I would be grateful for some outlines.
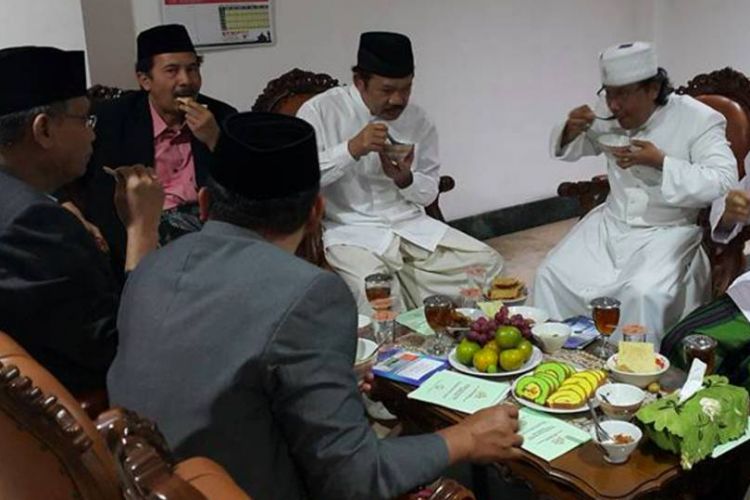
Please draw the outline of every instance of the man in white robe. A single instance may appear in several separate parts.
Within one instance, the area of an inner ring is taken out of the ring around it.
[[[324,242],[327,260],[349,286],[357,300],[359,311],[370,313],[364,290],[364,278],[370,274],[383,272],[395,275],[393,296],[407,308],[419,306],[425,297],[437,293],[457,296],[459,289],[468,285],[466,271],[467,266],[482,266],[490,277],[499,273],[503,264],[502,257],[490,247],[426,215],[424,209],[438,197],[439,172],[438,141],[436,128],[419,107],[409,102],[414,70],[412,48],[408,37],[397,33],[371,32],[361,34],[357,65],[353,68],[354,86],[334,88],[307,101],[298,112],[298,116],[314,126],[318,140],[322,193],[326,201],[326,213],[324,221]],[[413,149],[402,161],[392,161],[385,154],[391,144],[413,144]]]
[[[558,319],[588,313],[588,303],[596,297],[611,296],[622,301],[620,324],[637,323],[647,327],[649,340],[658,346],[665,329],[710,298],[710,271],[708,259],[701,247],[702,232],[696,221],[699,210],[725,194],[737,180],[737,166],[725,136],[725,119],[720,113],[690,97],[672,94],[666,72],[657,66],[655,52],[649,43],[637,42],[613,47],[600,54],[600,65],[605,103],[595,110],[582,106],[571,111],[567,121],[552,131],[551,155],[566,162],[604,152],[598,140],[605,134],[616,133],[630,137],[631,147],[607,152],[607,173],[611,191],[605,203],[590,212],[549,254],[538,270],[533,289],[533,303]]]

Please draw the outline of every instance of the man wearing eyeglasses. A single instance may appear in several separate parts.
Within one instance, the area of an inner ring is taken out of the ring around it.
[[[220,134],[218,122],[237,111],[227,104],[200,94],[202,80],[200,69],[202,58],[198,55],[184,26],[174,24],[155,27],[139,33],[137,41],[136,75],[141,91],[127,92],[121,97],[98,103],[96,113],[100,120],[92,159],[86,176],[76,187],[83,192],[76,198],[86,218],[101,229],[110,246],[113,261],[118,269],[124,255],[125,232],[118,220],[111,202],[115,182],[103,170],[104,166],[116,169],[121,166],[138,164],[152,166],[164,188],[165,195],[159,240],[163,244],[183,234],[200,228],[197,204],[197,191],[205,182],[214,147]]]
[[[622,302],[620,324],[637,323],[646,326],[650,340],[658,345],[665,330],[710,297],[710,271],[708,259],[701,247],[702,232],[696,221],[699,210],[725,194],[737,181],[737,165],[725,136],[726,121],[720,113],[688,96],[674,95],[665,69],[658,67],[654,49],[649,43],[635,42],[609,48],[600,55],[599,63],[602,83],[601,101],[594,111],[586,105],[571,110],[566,122],[552,130],[551,155],[566,162],[605,153],[607,157],[607,175],[611,190],[606,202],[593,210],[552,250],[538,270],[533,291],[534,304],[547,310],[552,317],[563,318],[588,313],[588,303],[597,296],[612,296]],[[611,148],[619,141],[626,146]]]
[[[106,371],[114,356],[117,342],[116,320],[120,287],[106,259],[82,224],[50,194],[83,174],[92,151],[96,118],[91,114],[85,86],[86,78],[83,51],[68,52],[49,47],[19,47],[0,50],[0,72],[14,76],[0,80],[0,330],[10,335],[76,395],[104,388]],[[153,173],[142,167],[118,169],[118,182],[114,205],[128,234],[125,271],[134,268],[143,256],[156,247],[158,219],[164,195]]]

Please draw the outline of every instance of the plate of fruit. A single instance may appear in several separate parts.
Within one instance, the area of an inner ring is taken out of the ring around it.
[[[490,319],[483,316],[473,321],[468,332],[465,332],[459,345],[450,352],[448,359],[452,367],[458,371],[469,374],[486,377],[504,377],[524,373],[532,369],[540,363],[543,357],[541,351],[531,343],[531,326],[534,322],[518,314],[510,315],[507,307],[503,307]]]
[[[575,413],[588,410],[587,400],[592,398],[597,388],[607,382],[607,375],[605,371],[596,369],[578,370],[568,363],[553,361],[546,361],[537,366],[533,373],[522,376],[515,380],[511,388],[511,393],[520,404],[539,411],[558,414]]]

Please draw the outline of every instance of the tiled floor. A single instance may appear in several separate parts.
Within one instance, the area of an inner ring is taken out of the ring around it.
[[[578,219],[574,218],[505,235],[487,240],[486,243],[498,250],[505,260],[505,267],[502,273],[511,276],[517,276],[529,286],[533,283],[534,276],[538,266],[552,247],[563,238]]]

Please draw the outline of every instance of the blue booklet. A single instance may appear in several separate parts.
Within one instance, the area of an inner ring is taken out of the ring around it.
[[[569,318],[562,322],[571,327],[572,333],[566,342],[563,347],[569,349],[582,349],[598,338],[599,334],[595,326],[592,318],[582,315]]]
[[[383,356],[373,368],[373,373],[378,376],[413,385],[418,386],[429,378],[434,374],[449,367],[447,360],[419,353],[398,349],[394,349],[383,354]]]

